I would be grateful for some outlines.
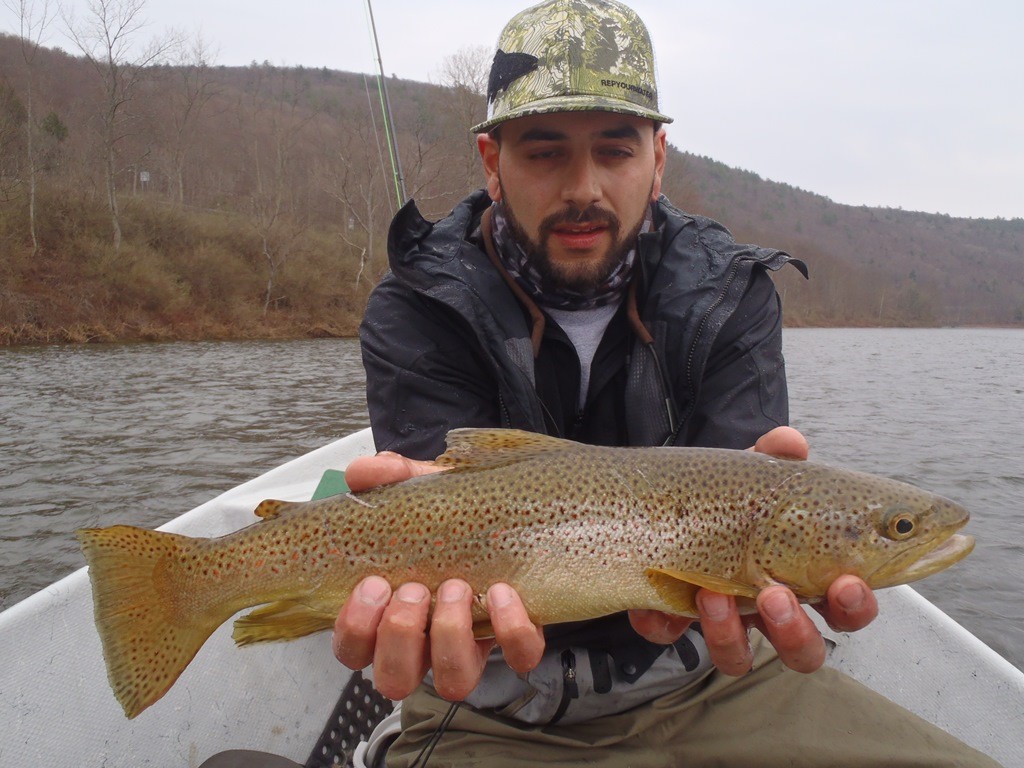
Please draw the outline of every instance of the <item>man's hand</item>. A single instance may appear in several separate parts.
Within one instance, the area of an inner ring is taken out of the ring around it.
[[[433,668],[435,688],[442,697],[454,701],[464,699],[478,685],[489,651],[497,644],[502,647],[505,660],[514,671],[525,674],[539,663],[545,646],[542,630],[531,622],[518,595],[506,584],[494,584],[487,592],[486,603],[496,638],[476,641],[472,633],[472,590],[466,582],[453,579],[441,584],[431,618],[431,594],[425,585],[414,583],[403,584],[393,592],[386,580],[375,576],[361,582],[341,610],[335,624],[333,647],[336,658],[351,669],[361,669],[373,662],[375,688],[393,700],[405,698],[419,685],[428,669]],[[394,453],[387,452],[354,460],[346,471],[346,480],[351,490],[360,491],[441,470],[432,463],[411,460]]]
[[[701,590],[697,596],[702,631],[714,664],[724,673],[739,676],[750,670],[753,659],[747,636],[747,624],[757,626],[775,647],[783,663],[796,671],[813,672],[825,662],[825,646],[819,631],[788,588],[777,586],[762,590],[757,599],[758,615],[741,618],[733,597]],[[856,631],[868,625],[878,615],[877,601],[866,584],[856,576],[844,575],[832,582],[823,605],[817,607],[831,627],[840,631]],[[637,632],[652,642],[663,643],[675,642],[692,620],[653,611],[630,611],[630,619]],[[761,437],[752,450],[784,458],[803,460],[808,456],[808,443],[797,430],[781,426]]]

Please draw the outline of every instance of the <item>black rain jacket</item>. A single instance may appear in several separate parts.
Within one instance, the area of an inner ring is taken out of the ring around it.
[[[641,235],[635,273],[638,315],[654,340],[649,345],[629,329],[624,307],[610,326],[595,357],[584,411],[576,407],[580,368],[571,344],[553,321],[547,322],[539,357],[533,354],[530,317],[480,246],[479,219],[491,202],[482,190],[460,203],[448,217],[434,224],[424,220],[411,201],[397,214],[389,234],[390,271],[372,293],[360,331],[367,382],[368,407],[377,450],[392,450],[414,458],[431,459],[443,452],[447,430],[466,426],[513,427],[609,445],[689,445],[746,448],[771,428],[788,422],[788,401],[781,344],[781,305],[767,272],[792,261],[805,273],[804,265],[781,251],[736,243],[726,229],[710,219],[684,214],[662,198],[655,206],[654,231]]]

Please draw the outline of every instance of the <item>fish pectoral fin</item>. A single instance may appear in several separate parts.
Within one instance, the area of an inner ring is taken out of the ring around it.
[[[645,572],[649,581],[658,593],[678,614],[695,616],[699,614],[695,598],[697,591],[702,587],[721,594],[733,595],[742,598],[756,598],[757,590],[743,583],[724,578],[702,573],[650,568]]]
[[[667,571],[652,568],[645,571],[646,577],[661,598],[672,608],[672,612],[680,615],[697,616],[699,612],[696,605],[695,596],[699,588],[697,585],[679,579]]]
[[[563,450],[577,444],[563,439],[516,429],[470,428],[460,428],[449,431],[446,437],[447,450],[435,462],[438,466],[449,467],[452,471],[490,469],[503,466],[555,451]]]
[[[294,507],[303,506],[305,502],[293,502],[271,499],[261,501],[253,513],[264,520],[273,518]]]
[[[280,601],[263,606],[236,620],[232,636],[238,646],[242,646],[256,643],[295,639],[320,631],[333,628],[338,613],[318,609],[305,604],[287,601]]]

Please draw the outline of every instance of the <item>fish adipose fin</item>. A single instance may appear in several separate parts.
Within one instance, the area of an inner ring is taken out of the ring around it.
[[[337,617],[337,611],[332,612],[312,607],[306,604],[287,601],[280,601],[263,606],[236,620],[232,636],[237,645],[242,646],[263,642],[295,639],[320,631],[333,628]]]
[[[292,508],[304,506],[304,502],[293,502],[270,499],[261,502],[254,511],[254,514],[265,520],[276,517]]]
[[[446,438],[447,450],[436,461],[437,466],[452,467],[452,471],[496,468],[548,453],[569,448],[580,449],[580,445],[570,441],[521,430],[476,428],[461,428],[449,431]]]
[[[758,590],[743,583],[702,573],[650,568],[645,571],[648,580],[662,598],[673,607],[673,611],[681,615],[699,616],[695,598],[697,592],[701,587],[722,594],[732,595],[738,598],[737,602],[746,605],[757,596]]]
[[[196,545],[195,540],[179,535],[124,526],[100,529],[83,529],[75,532],[89,566],[96,621],[111,686],[127,717],[133,718],[165,694],[216,628],[231,616],[232,610],[222,608],[216,613],[195,612],[193,595],[176,583],[176,560],[189,558]]]

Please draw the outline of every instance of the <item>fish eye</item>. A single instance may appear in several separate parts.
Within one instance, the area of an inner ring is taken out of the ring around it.
[[[902,508],[893,510],[888,516],[886,526],[888,537],[897,541],[903,540],[913,535],[916,530],[917,524],[915,515],[908,510]]]

